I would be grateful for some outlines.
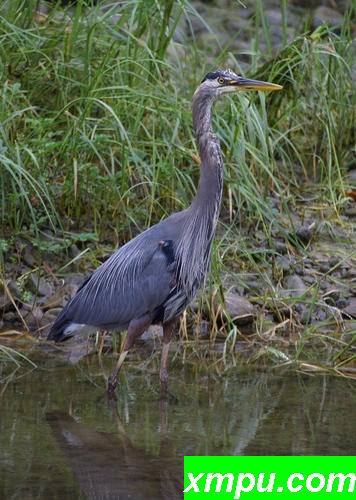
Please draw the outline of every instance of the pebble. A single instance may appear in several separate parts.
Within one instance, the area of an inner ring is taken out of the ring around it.
[[[251,323],[256,313],[254,307],[246,298],[238,296],[238,295],[232,292],[225,292],[224,295],[225,306],[227,311],[229,315],[232,319],[235,324],[240,325],[245,325]],[[223,320],[225,315],[222,310],[222,305],[220,303],[218,295],[215,295],[213,301],[213,306],[215,315],[220,307],[220,315]]]
[[[52,309],[58,307],[64,306],[70,298],[72,298],[78,289],[78,285],[72,283],[68,283],[62,287],[58,290],[50,297],[48,299],[42,306],[43,309]]]
[[[0,309],[6,311],[10,306],[11,308],[12,303],[8,295],[0,294]]]
[[[340,301],[340,291],[335,289],[331,289],[323,295],[323,298],[325,302],[331,305],[334,305],[339,299]]]
[[[261,281],[254,280],[244,281],[244,286],[250,293],[254,293],[258,295],[259,295],[263,294],[265,287]]]
[[[288,253],[287,252],[288,248],[285,242],[281,240],[276,240],[274,243],[274,247],[276,251],[282,254]]]
[[[304,282],[305,282],[311,285],[315,283],[317,279],[312,276],[307,275],[305,276],[304,277]]]
[[[291,297],[298,297],[303,296],[307,289],[307,287],[301,277],[296,274],[293,274],[283,281],[284,285],[283,295]]]
[[[312,238],[313,233],[312,232],[309,226],[303,226],[299,228],[298,228],[296,232],[296,235],[299,241],[305,244],[309,243]]]
[[[276,258],[276,266],[286,274],[290,273],[291,269],[291,261],[287,257],[283,255],[283,256],[278,255]]]
[[[32,326],[38,327],[41,326],[41,321],[44,315],[42,310],[38,307],[34,307],[24,318],[27,325]]]
[[[345,277],[351,279],[356,278],[356,268],[351,268],[346,271]]]
[[[22,294],[19,288],[15,282],[13,281],[11,281],[7,284],[8,288],[8,289],[11,294],[13,298],[22,299]]]
[[[30,274],[27,280],[26,287],[27,288],[34,294],[36,294],[40,296],[50,297],[53,293],[53,287],[42,278],[38,279],[38,275],[34,273],[33,273],[31,274]]]
[[[339,12],[329,7],[321,5],[315,9],[314,14],[314,27],[317,27],[321,25],[326,22],[331,26],[340,25],[338,24],[343,24],[343,15]]]
[[[351,299],[350,297],[348,304],[343,308],[343,312],[346,313],[347,316],[352,316],[350,317],[356,318],[356,297],[352,297]]]
[[[210,329],[210,324],[208,321],[202,320],[197,325],[195,331],[196,334],[199,339],[206,340],[210,338],[210,333],[211,327]]]
[[[38,263],[39,259],[38,258],[37,251],[34,250],[30,245],[26,245],[26,246],[22,254],[22,259],[30,268],[34,268]]]
[[[356,169],[351,169],[346,175],[347,180],[351,183],[352,182],[356,183]]]
[[[328,262],[329,268],[331,268],[337,266],[339,264],[340,260],[339,258],[334,256],[335,257],[331,257]]]

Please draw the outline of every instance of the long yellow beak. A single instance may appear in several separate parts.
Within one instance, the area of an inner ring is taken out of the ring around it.
[[[280,85],[276,84],[257,80],[242,78],[237,79],[239,80],[234,80],[228,83],[236,88],[236,90],[243,90],[264,91],[269,91],[280,90],[284,88]]]

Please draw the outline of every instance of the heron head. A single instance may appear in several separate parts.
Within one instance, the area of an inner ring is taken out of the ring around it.
[[[217,97],[223,94],[241,91],[251,90],[258,91],[268,91],[279,90],[284,88],[280,85],[267,82],[240,77],[230,70],[218,70],[216,71],[207,73],[198,88],[210,93],[215,97]]]

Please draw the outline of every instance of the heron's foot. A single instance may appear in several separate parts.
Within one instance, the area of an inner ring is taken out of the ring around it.
[[[113,374],[112,374],[108,377],[107,384],[107,390],[108,394],[112,394],[114,393],[117,386],[117,376]]]

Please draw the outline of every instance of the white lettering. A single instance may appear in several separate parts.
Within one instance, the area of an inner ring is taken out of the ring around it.
[[[319,473],[313,473],[307,477],[306,484],[308,491],[313,492],[319,492],[325,485],[325,479],[323,475]],[[320,479],[319,480],[319,485],[317,486],[312,486],[312,484],[311,484],[314,478]]]
[[[341,492],[343,491],[344,483],[346,478],[350,479],[349,488],[348,487],[348,492],[353,492],[355,486],[356,476],[354,473],[350,473],[346,475],[345,475],[341,473],[330,473],[326,489],[326,492],[330,492],[332,491],[333,483],[336,478],[339,480],[338,483],[338,487],[337,492]]]
[[[272,492],[273,490],[274,481],[276,474],[277,473],[271,473],[269,477],[269,481],[267,487],[262,487],[265,473],[260,473],[258,477],[257,487],[257,491],[262,492]]]
[[[297,492],[301,490],[302,489],[302,485],[299,485],[295,487],[293,485],[293,480],[296,478],[303,480],[304,480],[304,476],[302,474],[298,473],[293,473],[295,474],[290,475],[287,481],[287,488],[292,492]]]
[[[228,477],[228,484],[227,482],[226,492],[231,492],[232,490],[234,480],[234,476],[232,473],[228,473],[223,476],[222,474],[218,473],[215,474],[209,473],[207,475],[204,492],[209,492],[212,480],[215,478],[217,479],[217,483],[216,485],[215,492],[220,492],[222,487],[223,480]]]
[[[239,499],[240,497],[240,493],[243,492],[248,492],[252,490],[255,484],[255,478],[253,474],[249,473],[240,473],[238,476],[235,493],[234,499]],[[244,480],[245,479],[249,479],[249,483],[246,487],[242,484]]]
[[[200,473],[195,479],[192,473],[187,473],[188,477],[190,480],[190,485],[182,492],[184,493],[190,491],[191,488],[195,489],[194,490],[194,492],[200,492],[200,491],[197,485],[198,480],[202,478],[205,474],[206,473]]]

